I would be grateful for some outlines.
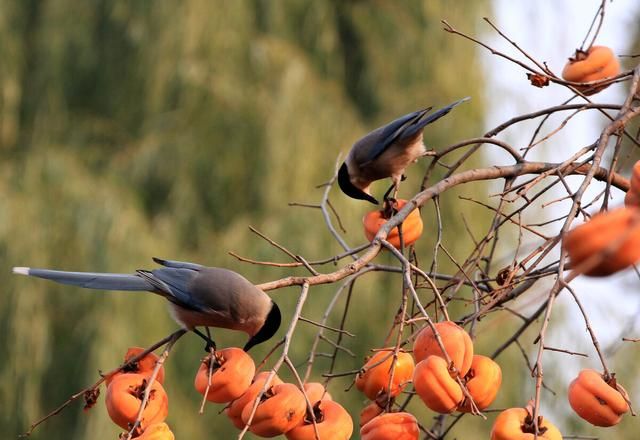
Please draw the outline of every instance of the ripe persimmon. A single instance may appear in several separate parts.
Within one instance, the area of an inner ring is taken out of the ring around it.
[[[412,414],[404,412],[398,412],[394,413],[386,413],[374,418],[363,426],[360,431],[361,439],[364,440],[418,440],[420,432],[416,418]]]
[[[136,437],[135,436],[136,440],[175,440],[175,436],[167,424],[163,422],[164,423],[155,423],[147,427],[142,434]]]
[[[464,378],[465,384],[476,405],[479,410],[483,410],[490,406],[494,400],[500,388],[502,380],[502,374],[500,366],[490,358],[479,355],[474,355],[472,364],[470,369]],[[471,412],[471,406],[466,397],[458,409],[462,412]]]
[[[135,422],[143,397],[145,389],[148,385],[147,378],[141,374],[127,373],[114,377],[107,389],[105,401],[108,413],[111,418],[116,424],[124,429],[129,429],[131,424]],[[143,411],[140,425],[143,430],[151,424],[163,422],[168,413],[168,397],[162,385],[155,380],[151,386],[148,402]]]
[[[130,373],[134,373],[141,374],[147,377],[151,376],[156,365],[159,359],[157,355],[152,352],[150,352],[141,359],[126,366],[116,373],[110,376],[106,377],[105,382],[107,387],[115,377],[121,374]],[[146,350],[140,347],[129,347],[124,357],[124,363],[126,363]],[[162,384],[164,383],[165,371],[163,366],[161,366],[155,379],[157,381]]]
[[[625,196],[624,202],[626,207],[640,207],[640,161],[637,161],[634,166],[632,172],[630,183],[630,187]]]
[[[463,399],[464,395],[462,389],[455,379],[451,377],[446,361],[442,358],[438,356],[428,356],[426,359],[418,363],[415,369],[413,377],[413,382],[416,392],[427,407],[434,411],[444,414],[454,412]]]
[[[308,399],[312,406],[316,404],[318,401],[325,400],[332,400],[332,397],[321,383],[315,382],[308,382],[304,383],[303,387]]]
[[[368,212],[363,218],[363,222],[365,235],[368,240],[372,241],[379,230],[393,215],[393,213],[398,211],[406,205],[407,201],[402,199],[395,200],[393,199],[387,199],[382,210],[376,210]],[[402,224],[402,232],[404,245],[408,246],[416,242],[421,236],[423,229],[423,223],[418,209],[414,209],[407,217]],[[394,227],[389,233],[386,240],[396,248],[400,249],[400,236],[398,228]]]
[[[562,72],[562,76],[565,80],[575,82],[590,82],[616,76],[620,73],[620,64],[618,59],[611,49],[605,46],[593,46],[587,51],[577,50],[572,58],[569,59]],[[586,95],[592,95],[609,86],[607,85],[597,87],[589,86],[578,86],[577,88]]]
[[[260,402],[251,421],[249,420],[253,409],[253,405],[249,404],[244,407],[241,416],[244,424],[250,423],[249,430],[256,435],[263,437],[274,437],[285,433],[291,430],[301,423],[305,415],[307,405],[303,394],[295,385],[287,383],[283,383],[270,387],[262,397]]]
[[[640,261],[640,209],[633,207],[622,207],[594,215],[590,220],[576,227],[567,233],[563,240],[563,246],[567,251],[572,267],[576,267],[590,258],[596,259],[590,267],[584,268],[584,274],[591,276],[606,276],[626,268]]]
[[[461,377],[467,374],[471,365],[473,358],[473,344],[471,339],[467,332],[461,327],[451,321],[445,321],[434,324],[449,357],[458,371]],[[413,348],[413,354],[417,363],[432,355],[445,357],[430,325],[426,325],[420,332],[415,340]]]
[[[357,388],[365,394],[368,398],[373,400],[380,396],[378,394],[385,393],[389,397],[394,397],[400,394],[412,377],[414,368],[414,362],[412,356],[408,353],[401,351],[398,354],[393,371],[393,378],[390,390],[389,387],[391,376],[391,367],[394,362],[393,349],[383,349],[375,353],[365,364],[363,368],[363,372],[359,373],[355,383]]]
[[[341,440],[349,440],[353,431],[353,422],[347,411],[339,403],[329,400],[318,400],[313,408],[317,428],[320,439]],[[314,426],[311,418],[308,413],[300,424],[285,434],[288,440],[316,440]]]
[[[263,388],[266,381],[270,373],[268,372],[259,372],[254,378],[252,383],[246,391],[238,398],[231,402],[224,412],[238,429],[244,429],[245,424],[242,420],[242,413],[246,405],[253,406],[255,399]],[[270,387],[284,382],[276,375],[271,379]]]
[[[509,408],[499,414],[494,423],[491,433],[491,440],[532,440],[535,438],[532,428],[531,414],[529,409],[523,408]],[[539,432],[537,438],[541,440],[562,440],[562,436],[559,430],[555,426],[542,416],[539,416],[540,420],[538,424],[539,428]]]
[[[204,395],[206,389],[209,381],[209,372],[211,366],[212,368],[211,383],[206,398],[209,401],[217,403],[224,403],[229,402],[238,398],[248,389],[255,373],[255,365],[251,357],[240,348],[231,347],[221,350],[215,352],[212,357],[207,357],[201,364],[194,380],[194,386],[199,393]]]
[[[614,426],[619,423],[625,413],[629,411],[629,406],[625,399],[626,395],[626,391],[611,377],[607,383],[603,375],[592,369],[585,369],[580,372],[577,378],[572,381],[568,390],[568,399],[571,406],[576,413],[582,418],[595,426],[606,427]]]

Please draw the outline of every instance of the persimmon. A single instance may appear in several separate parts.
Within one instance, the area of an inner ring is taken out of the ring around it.
[[[199,393],[204,395],[206,389],[209,381],[209,374],[210,366],[212,367],[211,384],[207,393],[206,400],[217,403],[224,403],[229,402],[238,398],[248,389],[255,373],[255,365],[251,357],[240,348],[232,347],[221,350],[215,352],[212,357],[207,357],[201,364],[194,380],[194,386]]]
[[[614,426],[621,421],[623,415],[629,410],[628,402],[625,400],[626,392],[621,386],[617,384],[614,378],[609,378],[607,382],[603,376],[595,370],[589,369],[585,369],[580,372],[577,378],[572,381],[568,390],[568,399],[571,406],[576,413],[582,418],[595,426],[606,427]]]
[[[242,412],[247,405],[253,406],[255,399],[263,388],[266,381],[270,373],[268,372],[259,372],[254,378],[252,383],[244,394],[237,399],[231,402],[225,410],[226,414],[235,426],[239,429],[244,429],[245,424],[242,420]],[[271,379],[270,387],[283,383],[281,379],[276,375]]]
[[[384,408],[379,405],[376,401],[372,401],[365,407],[361,410],[359,420],[359,426],[361,427],[363,426],[375,417],[383,413]]]
[[[490,406],[494,400],[500,388],[502,380],[502,374],[500,366],[490,358],[480,355],[474,355],[471,367],[469,371],[464,378],[465,384],[476,405],[479,410],[483,410]],[[464,401],[458,409],[463,412],[471,412],[471,405],[466,397]]]
[[[640,161],[637,161],[634,166],[632,172],[630,183],[630,187],[625,196],[624,202],[626,207],[640,207]]]
[[[316,425],[320,439],[343,440],[349,440],[353,431],[353,422],[347,411],[339,403],[329,400],[318,400],[313,407]],[[290,440],[315,440],[316,438],[313,422],[309,414],[307,414],[302,423],[286,433],[285,436]]]
[[[126,373],[114,377],[107,389],[106,397],[105,401],[108,413],[112,420],[118,425],[124,429],[129,429],[131,424],[135,422],[143,397],[145,389],[148,385],[147,378],[141,374],[131,373]],[[143,430],[151,424],[163,422],[168,413],[168,398],[166,393],[162,386],[159,382],[154,381],[151,387],[148,402],[142,413],[141,421],[140,425]]]
[[[365,394],[368,398],[373,400],[377,398],[380,394],[385,393],[390,397],[394,397],[400,394],[412,377],[414,368],[414,362],[412,356],[408,353],[399,350],[395,363],[392,349],[383,349],[375,353],[365,364],[362,372],[358,374],[355,384],[357,388]],[[392,364],[394,365],[391,389],[389,389],[391,377],[391,368]]]
[[[107,387],[115,377],[121,374],[130,373],[134,373],[141,374],[147,377],[151,376],[159,359],[157,355],[152,352],[150,352],[141,359],[126,366],[116,373],[106,378],[105,382]],[[124,361],[125,365],[131,359],[145,351],[146,349],[139,347],[129,347],[124,357]],[[163,384],[165,373],[164,366],[161,366],[155,380]]]
[[[521,408],[509,408],[499,414],[494,423],[491,433],[491,440],[533,440],[534,438],[532,417],[529,409]],[[551,423],[543,417],[539,415],[540,419],[537,439],[543,440],[562,440],[562,436],[559,430]]]
[[[593,256],[600,256],[599,261],[594,261],[592,267],[585,269],[585,274],[591,276],[606,276],[626,268],[640,261],[640,209],[623,207],[594,215],[590,220],[578,226],[567,233],[563,240],[563,246],[567,252],[573,267],[577,266]]]
[[[593,46],[587,51],[577,50],[574,56],[570,59],[563,69],[562,76],[565,80],[575,82],[590,82],[616,76],[620,73],[620,64],[618,59],[611,49],[605,46]],[[595,87],[591,86],[579,86],[576,88],[586,95],[592,95],[609,86],[607,85]]]
[[[461,327],[451,321],[445,321],[434,324],[447,353],[461,377],[467,374],[471,366],[473,358],[473,344],[471,339],[467,332]],[[432,355],[445,358],[439,344],[438,344],[431,327],[427,325],[420,332],[416,338],[413,348],[413,354],[417,363]]]
[[[155,423],[148,426],[140,436],[134,437],[138,440],[175,440],[174,434],[166,423]]]
[[[361,440],[418,440],[420,432],[416,418],[412,414],[404,412],[398,412],[383,414],[374,418],[363,426],[360,431]]]
[[[363,218],[363,222],[365,235],[368,240],[372,241],[380,228],[398,211],[406,205],[407,201],[402,199],[395,200],[389,199],[384,202],[384,206],[382,210],[376,210],[368,212]],[[423,229],[423,223],[418,209],[414,209],[407,217],[402,224],[402,232],[404,245],[408,246],[416,242],[421,236]],[[389,233],[386,240],[396,248],[400,249],[400,236],[398,228],[394,227]]]
[[[303,394],[295,385],[287,383],[275,385],[268,389],[262,397],[249,426],[249,430],[256,435],[263,437],[274,437],[285,433],[296,427],[303,419],[307,408],[305,399]],[[244,424],[248,424],[254,406],[250,404],[244,407],[241,416]]]
[[[309,383],[304,383],[303,388],[311,405],[315,405],[318,401],[325,400],[332,400],[332,397],[330,393],[328,393],[324,386],[320,383],[316,382],[307,382]]]
[[[427,407],[434,411],[444,414],[453,412],[463,400],[464,396],[463,392],[459,384],[451,376],[446,362],[443,358],[436,356],[430,356],[417,364],[413,376],[413,384],[416,392]]]

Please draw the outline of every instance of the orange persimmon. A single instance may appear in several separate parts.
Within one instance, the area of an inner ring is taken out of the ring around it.
[[[576,413],[582,418],[595,426],[606,427],[613,426],[620,422],[621,418],[629,409],[626,399],[626,391],[611,378],[608,383],[599,372],[591,369],[585,369],[580,372],[577,378],[572,381],[568,390],[568,399],[571,406]]]
[[[467,332],[461,327],[451,321],[445,321],[434,324],[447,353],[459,373],[461,377],[467,374],[471,365],[473,357],[473,344],[471,339]],[[415,340],[413,348],[413,354],[417,363],[432,355],[438,356],[444,358],[441,348],[436,339],[433,331],[431,327],[427,325],[420,332]]]
[[[566,250],[574,268],[592,257],[599,256],[599,261],[594,261],[592,267],[585,269],[585,274],[591,276],[606,276],[626,268],[640,261],[640,209],[634,207],[630,208],[624,207],[595,215],[588,221],[576,227],[567,233],[563,240],[563,246]]]
[[[359,373],[356,379],[356,387],[366,395],[370,399],[375,400],[381,393],[385,393],[390,397],[394,397],[400,394],[412,377],[414,368],[414,362],[412,356],[408,353],[399,350],[397,358],[394,363],[393,349],[383,349],[375,353],[366,363],[363,368],[363,372]],[[394,366],[394,373],[390,391],[389,388],[392,363]]]
[[[118,425],[124,429],[129,429],[129,425],[135,422],[143,397],[145,389],[148,385],[146,377],[142,375],[133,373],[126,373],[114,377],[107,389],[106,397],[105,401],[108,413],[112,420]],[[159,382],[155,381],[152,383],[148,402],[142,414],[140,426],[143,430],[151,424],[163,422],[168,413],[168,397],[162,386]]]
[[[309,383],[304,383],[303,387],[308,399],[312,406],[316,404],[319,401],[332,400],[332,397],[321,383],[315,382],[307,382]]]
[[[640,161],[637,161],[634,166],[632,172],[630,183],[630,187],[625,196],[624,202],[626,207],[640,207]]]
[[[141,359],[126,366],[116,373],[110,376],[106,377],[105,382],[107,387],[115,377],[121,374],[130,373],[134,373],[141,374],[147,377],[151,376],[156,365],[159,359],[157,355],[152,352],[150,352]],[[139,347],[129,347],[124,357],[124,361],[125,365],[131,359],[145,351],[146,349]],[[161,383],[164,383],[164,379],[165,373],[164,366],[161,366],[155,380]]]
[[[359,422],[359,426],[362,427],[369,422],[369,421],[383,413],[384,408],[380,406],[376,399],[369,404],[365,407],[364,407],[360,413]]]
[[[254,401],[262,389],[270,373],[268,372],[260,372],[255,377],[252,383],[245,393],[237,399],[231,402],[224,412],[238,429],[243,429],[245,425],[241,416],[244,409],[247,406],[253,407]],[[271,379],[270,387],[283,383],[281,379],[276,375]]]
[[[301,423],[305,415],[306,409],[306,402],[303,394],[295,385],[287,383],[283,383],[271,387],[263,396],[256,410],[248,430],[257,435],[263,437],[274,437],[285,433],[291,430]],[[243,410],[241,416],[244,424],[248,423],[253,408],[250,403]]]
[[[469,371],[464,378],[465,384],[476,405],[479,410],[483,410],[490,406],[494,400],[500,388],[502,380],[502,374],[500,366],[494,361],[487,357],[479,355],[474,355],[471,367]],[[471,412],[471,406],[466,397],[458,409],[463,412]]]
[[[319,400],[313,407],[316,425],[320,439],[341,440],[349,440],[353,431],[353,422],[347,411],[339,403],[329,400]],[[311,417],[307,414],[302,423],[286,433],[287,440],[315,440],[316,438],[314,427]]]
[[[412,414],[404,412],[399,412],[395,413],[389,413],[383,414],[374,418],[363,426],[360,431],[361,440],[418,440],[420,432],[416,418]]]
[[[562,76],[565,80],[575,82],[590,82],[616,76],[620,73],[620,64],[618,59],[611,49],[605,46],[593,46],[587,51],[577,50],[572,58],[569,59],[562,72]],[[608,87],[608,85],[595,87],[591,86],[582,86],[576,87],[586,95],[592,95]]]
[[[174,435],[167,424],[163,422],[164,423],[155,423],[148,426],[140,436],[134,437],[138,440],[175,440]]]
[[[217,403],[224,403],[229,402],[238,398],[248,389],[255,373],[255,365],[251,357],[240,348],[231,347],[214,352],[213,357],[207,357],[201,364],[194,380],[194,386],[199,393],[204,395],[209,379],[209,371],[211,365],[212,369],[211,382],[206,398],[209,401]]]
[[[443,358],[436,356],[429,356],[424,360],[420,362],[416,366],[413,377],[413,384],[416,392],[427,407],[434,411],[444,414],[453,412],[463,400],[464,396],[463,392],[459,384],[451,376],[446,362]]]
[[[401,209],[406,205],[407,201],[402,199],[395,200],[390,199],[386,201],[382,210],[376,210],[368,212],[363,218],[363,222],[365,235],[368,240],[372,241],[380,228],[393,216],[393,214]],[[404,245],[408,246],[416,242],[422,234],[423,228],[423,223],[418,209],[414,209],[407,217],[402,224],[402,232]],[[389,233],[386,240],[396,248],[400,248],[400,236],[398,228],[394,227]]]
[[[532,425],[531,414],[529,410],[524,408],[510,408],[500,413],[494,422],[491,433],[491,440],[533,440],[535,436],[533,432]],[[559,430],[550,422],[541,416],[540,417],[538,440],[562,440],[562,436]]]

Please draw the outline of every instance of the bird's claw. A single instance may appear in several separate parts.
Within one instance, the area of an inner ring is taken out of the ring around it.
[[[206,342],[204,349],[206,353],[214,353],[217,351],[217,347],[215,341],[211,340],[210,340]]]

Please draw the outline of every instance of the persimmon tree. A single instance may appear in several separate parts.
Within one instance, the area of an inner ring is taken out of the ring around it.
[[[570,295],[581,315],[571,325],[586,326],[601,365],[590,382],[581,375],[572,389],[583,385],[589,392],[572,391],[571,405],[587,422],[613,425],[628,411],[635,416],[628,393],[617,382],[598,341],[597,333],[571,283],[577,276],[605,276],[619,270],[628,269],[640,260],[640,171],[631,181],[624,176],[626,150],[640,147],[640,137],[631,130],[632,121],[640,115],[640,66],[621,72],[614,52],[594,45],[605,16],[605,0],[595,15],[592,27],[560,76],[542,61],[524,50],[489,20],[484,20],[520,53],[513,58],[443,20],[444,31],[490,51],[527,75],[532,87],[565,87],[575,96],[556,105],[515,116],[476,138],[458,140],[423,159],[429,163],[419,188],[401,188],[412,195],[407,200],[387,202],[383,210],[366,217],[364,226],[369,240],[354,247],[348,245],[341,228],[341,218],[350,214],[336,212],[330,199],[344,196],[335,190],[337,170],[325,185],[320,201],[290,203],[297,208],[317,210],[327,227],[324,233],[342,247],[341,253],[318,260],[300,255],[253,228],[257,236],[272,245],[274,252],[288,258],[266,261],[230,253],[244,263],[283,268],[304,268],[309,275],[289,276],[256,285],[267,293],[295,285],[299,288],[296,308],[287,320],[284,338],[273,343],[269,354],[255,366],[242,367],[252,379],[254,370],[263,375],[250,386],[246,377],[231,381],[247,380],[248,391],[228,405],[227,413],[233,413],[242,439],[258,417],[267,420],[262,402],[279,399],[291,405],[294,398],[276,375],[283,368],[291,371],[300,394],[288,413],[297,415],[296,425],[312,425],[292,438],[322,438],[322,434],[347,438],[351,432],[341,410],[323,400],[324,390],[313,398],[307,386],[315,373],[323,378],[325,387],[333,381],[351,381],[373,401],[364,418],[363,438],[382,438],[393,424],[408,425],[406,438],[451,439],[450,430],[465,417],[485,417],[503,379],[497,358],[529,329],[535,327],[537,352],[533,365],[523,365],[522,380],[531,374],[533,393],[499,416],[491,438],[501,439],[518,434],[505,429],[512,417],[521,431],[537,438],[559,438],[551,417],[541,415],[540,404],[545,375],[545,352],[556,349],[545,344],[558,295]],[[365,313],[350,299],[359,279],[385,271],[397,276],[400,305],[393,321],[386,323],[387,335],[368,362],[355,359],[351,371],[336,371],[337,359],[350,353],[346,339],[355,337],[348,329],[349,313]],[[441,220],[439,204],[456,187],[480,181],[498,181],[502,188],[494,197],[471,201],[489,210],[493,217],[480,238],[468,233],[475,246],[464,258],[454,257],[440,240],[447,225]],[[138,393],[139,409],[122,438],[143,436],[143,415],[170,351],[186,330],[179,330],[153,345],[125,358],[125,362],[33,424],[27,434],[74,401],[84,397],[87,409],[94,406],[101,383],[139,364],[150,352],[161,350]],[[587,145],[571,145],[557,151],[555,162],[530,161],[531,152],[542,142],[552,142],[577,113],[592,112],[600,115],[604,125],[598,137]],[[474,353],[475,330],[489,314],[513,314],[521,320],[520,326],[490,353]],[[570,202],[562,214],[533,225],[523,219],[537,208],[535,202],[554,191],[564,192],[560,199]],[[304,317],[305,302],[316,286],[332,284],[336,290],[320,321]],[[301,321],[318,327],[305,359],[291,359],[291,341]],[[198,372],[199,390],[206,397],[224,361],[213,348]],[[415,218],[422,208],[424,223],[437,233],[430,268],[418,260],[413,246],[419,246],[423,223]],[[527,145],[520,149],[500,137],[506,129],[531,121],[537,122]],[[501,149],[509,159],[485,168],[468,166],[475,154],[487,148]],[[598,103],[596,93],[617,82],[626,88],[626,98],[620,103]],[[423,403],[440,415],[433,420],[418,420],[406,412]],[[500,264],[496,250],[501,240],[514,240],[510,264]],[[509,308],[514,299],[530,297],[535,309],[525,316]],[[612,192],[628,192],[625,208],[609,206]],[[458,301],[467,302],[470,313],[453,315],[451,305]],[[542,298],[532,293],[545,279],[551,283]],[[548,128],[551,115],[567,115],[559,126]],[[331,359],[329,368],[318,372],[317,361],[320,356]],[[380,263],[381,253],[393,257],[395,264]],[[439,259],[446,259],[455,270],[443,271]],[[436,216],[424,219],[424,207],[432,207]],[[334,419],[337,427],[324,431],[325,420]],[[598,411],[614,410],[615,416],[601,418]],[[341,317],[339,326],[330,326],[330,317]],[[502,232],[508,227],[517,229],[516,237]],[[532,250],[523,244],[532,241],[538,243]],[[272,435],[269,427],[256,433]],[[329,354],[321,352],[321,346],[330,346]],[[594,196],[586,196],[592,188],[598,188]],[[586,225],[575,228],[581,218]]]

